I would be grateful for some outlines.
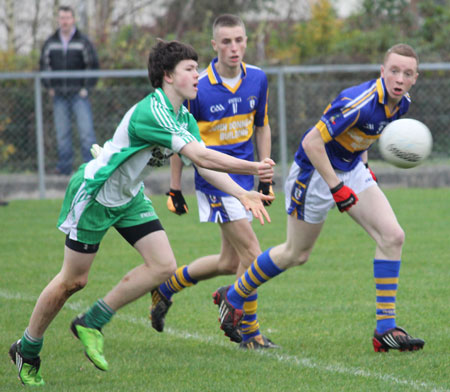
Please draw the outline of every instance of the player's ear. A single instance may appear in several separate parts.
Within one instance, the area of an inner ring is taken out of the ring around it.
[[[171,84],[173,81],[172,73],[165,71],[164,74],[163,78],[166,83]]]
[[[380,73],[381,77],[385,78],[384,77],[384,65],[381,65],[380,69]]]
[[[211,44],[213,48],[213,50],[217,52],[217,44],[215,40],[213,38],[211,41]]]

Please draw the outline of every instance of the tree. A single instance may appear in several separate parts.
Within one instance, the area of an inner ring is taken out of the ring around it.
[[[166,11],[162,17],[158,18],[158,30],[165,36],[173,34],[175,39],[183,40],[184,35],[188,32],[196,32],[203,31],[202,29],[205,25],[205,21],[213,21],[219,14],[229,13],[243,15],[250,10],[256,13],[267,8],[274,3],[274,0],[235,0],[221,1],[199,0],[169,0],[165,2]]]
[[[13,53],[15,52],[15,17],[14,0],[4,0],[5,4],[5,16],[2,21],[5,26],[7,37],[7,51]]]
[[[37,35],[39,23],[39,17],[41,2],[40,0],[35,0],[35,9],[34,16],[32,19],[31,25],[32,41],[32,50],[37,50]]]

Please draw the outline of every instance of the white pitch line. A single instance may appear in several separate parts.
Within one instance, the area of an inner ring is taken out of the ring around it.
[[[341,365],[331,365],[307,358],[293,355],[288,355],[280,354],[273,350],[255,350],[253,354],[264,356],[275,359],[282,363],[296,364],[301,367],[318,370],[324,372],[344,374],[353,376],[379,380],[413,388],[414,390],[436,392],[450,392],[450,390],[437,387],[431,384],[420,381],[399,378],[389,374],[381,374],[369,371],[361,368],[349,367]],[[227,348],[232,347],[228,344],[225,344],[223,339],[219,341],[216,336],[207,336],[166,327],[164,332],[175,337],[186,340],[190,339],[205,343],[217,345]],[[150,325],[148,318],[131,316],[124,314],[115,314],[115,318],[132,324],[144,326],[148,328]],[[17,293],[13,293],[4,290],[0,290],[0,298],[8,300],[16,300],[26,302],[35,302],[37,298]],[[69,301],[64,306],[75,311],[83,311],[87,309],[89,305],[84,301]]]

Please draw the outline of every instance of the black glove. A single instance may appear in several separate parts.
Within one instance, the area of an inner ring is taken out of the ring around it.
[[[169,189],[171,190],[165,194],[169,196],[167,202],[167,208],[172,212],[178,215],[182,215],[183,214],[188,213],[188,207],[186,202],[182,194],[181,190],[177,190]]]
[[[260,181],[258,185],[258,192],[263,194],[266,195],[274,196],[273,187],[271,186],[275,184],[274,182],[270,183],[266,182],[262,182]],[[272,203],[272,201],[264,200],[262,201],[264,206],[270,206]]]

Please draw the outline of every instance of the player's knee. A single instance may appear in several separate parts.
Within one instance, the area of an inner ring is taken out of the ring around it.
[[[217,266],[217,270],[219,274],[220,275],[235,275],[237,271],[239,263],[238,260],[220,260]]]
[[[300,266],[304,264],[308,261],[309,257],[309,252],[302,252],[304,253],[297,254],[294,258],[294,266]]]
[[[80,277],[68,282],[64,282],[63,284],[63,288],[65,295],[66,298],[68,298],[75,293],[81,290],[86,286],[88,281],[87,277]]]
[[[159,274],[162,278],[164,282],[165,281],[171,277],[175,272],[177,268],[177,265],[175,260],[172,261],[167,263],[159,267]]]
[[[403,230],[400,226],[395,226],[397,227],[390,229],[387,233],[383,233],[382,240],[382,244],[381,244],[383,247],[392,249],[395,248],[402,248],[405,238],[405,234]]]
[[[283,264],[284,269],[297,266],[300,266],[304,264],[308,261],[310,253],[310,251],[289,251],[291,252],[286,252],[285,257]]]
[[[246,268],[250,267],[252,264],[262,252],[260,248],[258,243],[257,243],[252,246],[247,247],[240,255],[239,254],[242,265]]]

